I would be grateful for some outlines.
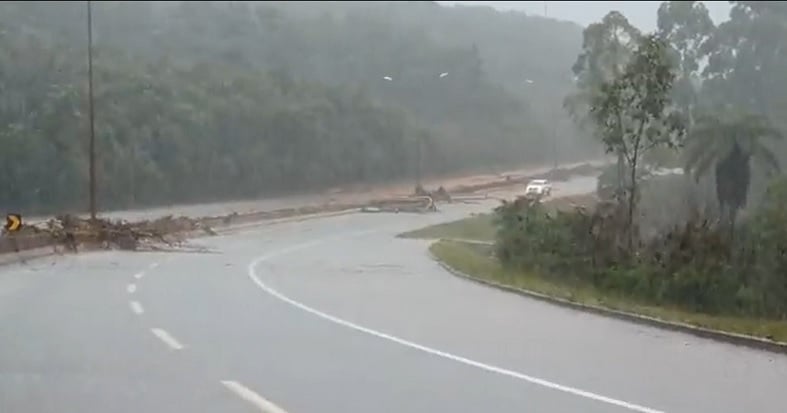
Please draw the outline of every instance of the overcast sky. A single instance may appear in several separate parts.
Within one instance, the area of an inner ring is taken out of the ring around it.
[[[632,24],[645,31],[650,31],[656,29],[657,11],[661,1],[528,1],[438,1],[437,3],[448,5],[461,4],[490,6],[500,10],[513,10],[522,11],[529,15],[543,15],[545,2],[547,4],[547,16],[575,22],[583,26],[598,21],[611,10],[616,10],[624,14]],[[718,23],[727,19],[730,7],[729,3],[725,1],[704,1],[714,22]]]

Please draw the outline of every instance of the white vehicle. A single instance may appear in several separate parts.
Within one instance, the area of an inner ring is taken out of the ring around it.
[[[525,195],[529,195],[548,196],[551,194],[552,185],[545,179],[535,179],[530,181],[526,188]]]

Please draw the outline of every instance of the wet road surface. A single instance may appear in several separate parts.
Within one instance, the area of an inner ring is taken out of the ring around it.
[[[448,206],[436,214],[356,214],[272,226],[195,241],[216,250],[208,254],[103,252],[45,259],[0,269],[0,412],[268,412],[272,413],[463,412],[783,412],[787,397],[782,388],[787,379],[787,357],[562,308],[469,283],[447,274],[427,256],[426,242],[394,238],[397,233],[490,209],[492,203]],[[594,180],[581,179],[555,185],[561,194],[585,190]]]

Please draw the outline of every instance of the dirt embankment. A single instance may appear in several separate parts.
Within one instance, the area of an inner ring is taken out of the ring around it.
[[[403,186],[391,186],[363,193],[350,193],[334,192],[328,201],[306,206],[245,213],[233,213],[199,218],[166,216],[156,219],[135,221],[99,219],[95,221],[69,215],[59,216],[39,224],[23,226],[18,232],[4,234],[0,239],[0,253],[10,253],[51,246],[54,251],[76,251],[81,248],[116,248],[133,250],[158,248],[179,245],[188,237],[199,234],[214,235],[216,229],[262,221],[306,215],[334,212],[364,208],[370,205],[409,204],[402,196],[408,193]],[[517,171],[499,175],[480,175],[453,178],[442,181],[428,180],[426,193],[419,194],[421,199],[430,195],[437,201],[447,200],[452,195],[466,194],[514,185],[523,185],[530,179],[536,177],[559,181],[567,179],[571,176],[592,174],[598,170],[598,164],[585,163],[572,165],[535,174]],[[432,209],[432,202],[412,202],[418,212]]]

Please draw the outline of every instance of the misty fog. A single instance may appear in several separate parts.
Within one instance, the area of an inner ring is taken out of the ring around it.
[[[448,8],[430,2],[93,2],[93,48],[98,202],[100,210],[212,200],[263,197],[348,184],[412,180],[421,168],[424,177],[463,171],[500,171],[510,167],[535,163],[545,165],[597,156],[603,152],[594,141],[578,139],[577,129],[562,107],[562,99],[571,89],[571,66],[580,49],[582,28],[575,24],[475,7]],[[84,211],[87,192],[87,31],[85,2],[3,2],[0,6],[0,51],[3,77],[0,187],[3,207],[28,211]]]

